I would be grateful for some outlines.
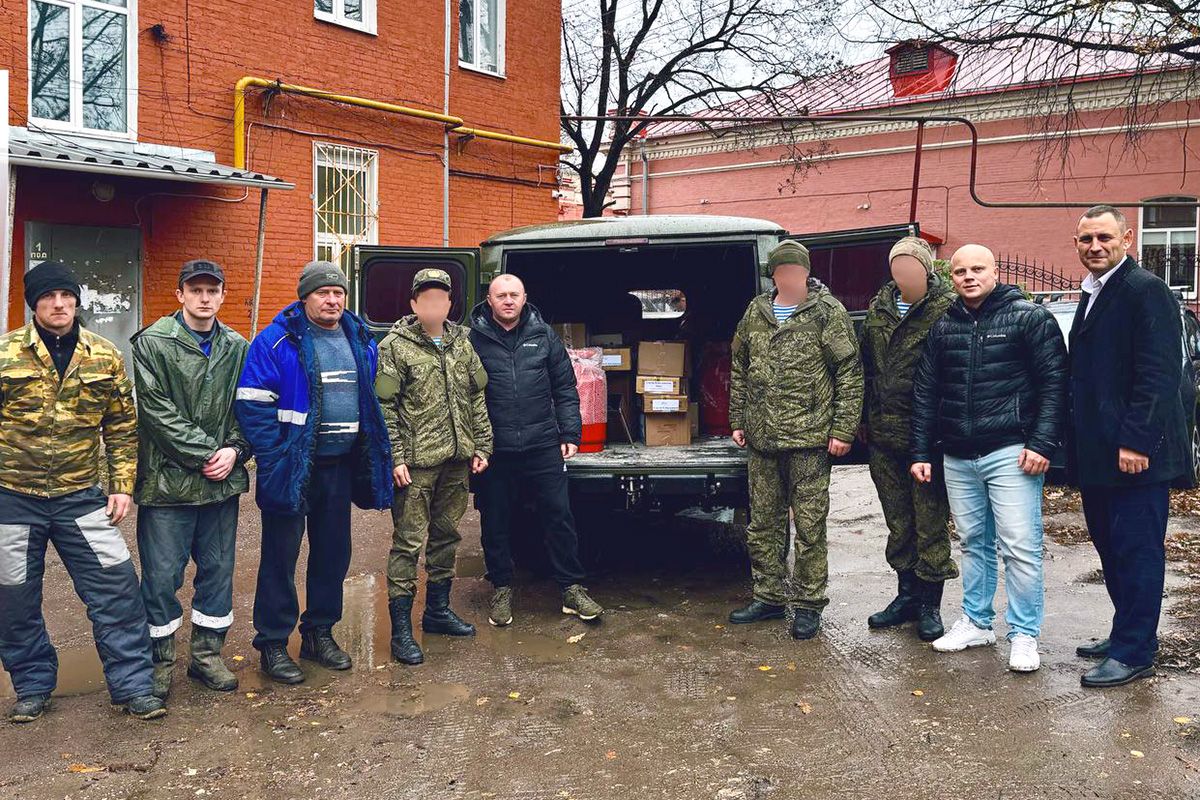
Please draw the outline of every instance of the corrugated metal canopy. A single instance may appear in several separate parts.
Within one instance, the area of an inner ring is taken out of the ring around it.
[[[296,185],[273,176],[248,170],[241,170],[190,154],[202,155],[202,151],[187,151],[133,142],[105,142],[92,145],[70,135],[28,130],[11,126],[9,144],[10,163],[15,166],[57,169],[129,177],[270,189],[294,189]]]

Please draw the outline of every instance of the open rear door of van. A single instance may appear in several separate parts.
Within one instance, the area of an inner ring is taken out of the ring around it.
[[[888,255],[892,246],[904,236],[921,236],[919,223],[914,223],[810,234],[789,234],[786,238],[797,240],[806,246],[810,252],[813,276],[826,285],[837,299],[841,301],[854,318],[860,317],[882,285],[890,278]],[[926,236],[935,246],[940,240]]]
[[[464,322],[471,309],[480,299],[479,249],[474,248],[408,247],[362,245],[354,247],[352,285],[356,312],[368,323],[377,339],[385,334],[395,321],[411,313],[410,301],[412,281],[418,271],[427,268],[441,268],[450,275],[452,286],[452,306],[449,319],[456,322]]]

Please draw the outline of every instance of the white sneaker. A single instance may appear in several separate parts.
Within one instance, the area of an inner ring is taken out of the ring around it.
[[[963,616],[957,620],[947,633],[932,643],[933,650],[940,652],[958,652],[968,648],[995,644],[996,638],[994,630],[978,628],[969,618]]]
[[[1040,659],[1037,647],[1037,639],[1026,634],[1019,633],[1012,637],[1009,664],[1009,669],[1015,672],[1032,672],[1038,670],[1040,666]]]

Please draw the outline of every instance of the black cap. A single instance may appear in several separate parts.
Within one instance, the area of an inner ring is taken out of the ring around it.
[[[225,280],[224,272],[220,265],[210,260],[204,259],[194,259],[183,264],[180,271],[178,285],[181,289],[186,281],[201,276],[209,276],[213,277],[223,284]]]
[[[70,268],[61,262],[53,261],[46,261],[37,265],[24,274],[24,295],[28,306],[32,309],[36,308],[37,302],[42,296],[56,290],[67,290],[75,296],[77,303],[81,303],[81,289],[78,279]]]

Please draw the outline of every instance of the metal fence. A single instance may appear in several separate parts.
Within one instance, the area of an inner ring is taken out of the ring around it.
[[[1018,286],[1030,293],[1068,292],[1078,290],[1080,278],[1068,273],[1062,268],[1035,260],[1028,260],[1018,255],[1010,254],[996,256],[1001,282]]]

